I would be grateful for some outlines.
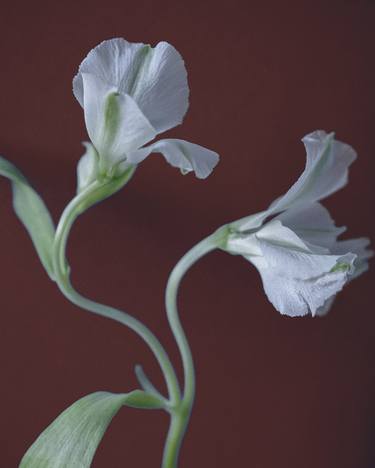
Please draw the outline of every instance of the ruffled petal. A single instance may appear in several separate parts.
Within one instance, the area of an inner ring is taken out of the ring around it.
[[[175,48],[166,42],[161,42],[154,48],[141,43],[131,44],[120,37],[102,42],[90,52],[80,65],[79,71],[73,81],[73,93],[82,106],[84,105],[84,95],[82,74],[87,73],[96,76],[110,87],[115,87],[121,94],[127,94],[133,98],[156,131],[160,133],[181,123],[188,108],[188,101],[189,91],[185,66],[182,58]]]
[[[137,78],[138,73],[146,56],[148,55],[150,47],[141,43],[132,43],[128,42],[123,39],[118,38],[104,41],[89,52],[87,56],[82,62],[79,68],[78,74],[73,78],[73,93],[83,108],[84,106],[83,74],[89,74],[93,75],[102,81],[109,87],[128,94],[132,89]]]
[[[165,158],[169,164],[180,169],[183,174],[193,171],[197,177],[203,179],[209,176],[212,171],[217,164],[219,160],[218,154],[199,145],[182,140],[174,139],[163,139],[149,146],[136,151],[128,155],[128,161],[133,164],[137,164],[143,160],[152,153],[161,153]]]
[[[156,134],[155,130],[139,108],[136,102],[128,95],[119,93],[115,88],[109,86],[99,78],[91,74],[82,73],[83,84],[84,110],[87,130],[91,140],[99,154],[101,161],[111,166],[125,159],[127,154],[153,139]]]
[[[268,298],[280,313],[291,316],[302,316],[310,313],[314,316],[320,308],[324,306],[327,300],[341,290],[352,273],[355,255],[350,253],[342,256],[330,255],[311,254],[273,244],[263,240],[259,240],[262,253],[262,257],[247,257],[257,268],[261,276],[264,288]]]

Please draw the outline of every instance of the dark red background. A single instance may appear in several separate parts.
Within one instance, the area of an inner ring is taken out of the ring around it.
[[[359,153],[347,188],[326,202],[339,225],[349,225],[349,236],[367,235],[375,239],[373,214],[375,98],[375,3],[371,1],[265,2],[243,1],[98,1],[82,2],[7,2],[2,6],[0,22],[1,81],[0,102],[0,152],[19,166],[39,190],[56,219],[75,191],[75,169],[86,135],[82,111],[71,92],[71,80],[85,54],[103,39],[120,36],[135,42],[169,41],[182,53],[188,68],[192,104],[183,124],[168,134],[196,142],[220,152],[222,161],[208,181],[198,181],[191,175],[183,177],[156,155],[141,165],[129,187],[84,215],[73,231],[69,251],[75,284],[85,295],[128,310],[148,324],[167,347],[178,366],[178,357],[165,317],[163,294],[169,271],[188,248],[222,224],[265,208],[274,198],[283,193],[302,171],[305,158],[300,138],[314,129],[336,130],[338,138],[353,145]],[[375,465],[375,359],[374,270],[350,285],[340,296],[327,319],[289,319],[278,314],[265,297],[257,272],[244,260],[218,252],[202,260],[184,280],[180,300],[181,313],[193,349],[197,370],[197,398],[190,427],[182,449],[180,467],[323,468],[367,468]],[[95,390],[128,391],[137,386],[132,367],[140,362],[156,382],[163,383],[156,364],[141,339],[120,325],[79,310],[67,302],[43,271],[26,234],[13,213],[8,182],[0,182],[1,308],[1,467],[16,467],[25,450],[47,424],[76,399]],[[92,463],[95,468],[159,467],[168,418],[164,413],[125,409],[115,418]]]

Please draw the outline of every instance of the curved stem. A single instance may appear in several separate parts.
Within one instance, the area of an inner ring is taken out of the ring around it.
[[[173,270],[168,280],[165,299],[168,319],[172,331],[175,337],[181,356],[184,373],[184,392],[182,400],[180,404],[171,415],[171,420],[170,427],[164,451],[163,468],[176,468],[177,464],[180,447],[189,421],[195,394],[195,375],[194,364],[190,347],[179,317],[177,303],[178,288],[183,277],[193,264],[206,254],[219,247],[227,235],[227,226],[224,226],[200,242],[182,257]]]
[[[94,313],[117,321],[127,326],[137,333],[147,344],[155,356],[160,366],[165,378],[168,390],[171,405],[177,405],[180,400],[180,390],[177,378],[174,369],[168,356],[162,345],[156,337],[148,328],[135,318],[128,314],[112,307],[95,302],[79,294],[73,287],[69,278],[69,268],[66,259],[66,244],[73,224],[80,214],[96,202],[103,199],[103,193],[105,197],[114,192],[113,188],[108,187],[108,183],[96,181],[94,182],[74,198],[67,206],[62,215],[56,231],[54,247],[53,264],[57,283],[62,293],[73,303],[82,308]],[[128,181],[125,179],[122,183],[122,185]]]

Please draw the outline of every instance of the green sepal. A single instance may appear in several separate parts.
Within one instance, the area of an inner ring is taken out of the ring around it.
[[[13,198],[13,206],[17,215],[27,230],[30,236],[41,261],[51,279],[54,280],[54,276],[52,264],[52,250],[55,233],[55,228],[49,212],[43,201],[36,191],[31,187],[27,180],[19,170],[12,164],[4,158],[0,156],[0,175],[9,178],[12,184]]]
[[[105,176],[101,177],[96,181],[92,183],[79,193],[82,198],[82,202],[77,207],[77,214],[81,214],[94,205],[103,201],[117,192],[126,185],[133,175],[136,169],[136,165],[129,165],[126,169],[118,175],[114,174],[109,177]]]
[[[108,426],[113,418],[123,405],[139,408],[156,409],[164,407],[164,403],[155,397],[139,390],[125,394],[115,394],[108,392],[96,392],[80,399],[74,403],[56,418],[41,434],[35,442],[28,450],[21,461],[19,468],[89,468],[98,446],[101,441]]]

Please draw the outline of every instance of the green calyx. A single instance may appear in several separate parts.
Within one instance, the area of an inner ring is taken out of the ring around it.
[[[98,174],[97,180],[88,186],[85,190],[81,192],[81,202],[78,211],[80,215],[82,213],[92,206],[106,199],[121,189],[131,178],[135,172],[136,166],[130,166],[120,175],[114,175],[110,176],[107,174]]]

